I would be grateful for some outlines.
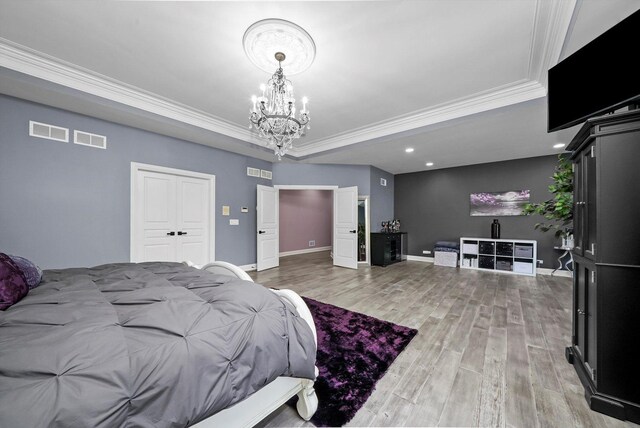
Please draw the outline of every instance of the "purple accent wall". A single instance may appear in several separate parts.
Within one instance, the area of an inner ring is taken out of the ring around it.
[[[285,252],[309,249],[309,240],[316,240],[315,247],[324,247],[332,245],[333,197],[333,191],[329,190],[279,190],[280,239],[280,252]]]

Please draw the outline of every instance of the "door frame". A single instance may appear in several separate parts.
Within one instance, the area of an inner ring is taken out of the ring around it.
[[[358,195],[358,201],[364,201],[365,205],[365,242],[366,250],[365,248],[366,256],[366,260],[357,262],[369,266],[371,265],[370,260],[370,195]]]
[[[281,190],[332,190],[332,199],[333,197],[333,191],[339,189],[339,186],[335,185],[276,185],[272,186],[279,192]],[[332,230],[332,244],[331,257],[333,257],[334,238],[333,233],[333,227]],[[332,224],[334,220],[332,213]],[[279,241],[279,235],[278,238]]]
[[[210,201],[208,209],[209,221],[209,259],[215,262],[215,175],[185,170],[135,162],[131,162],[130,197],[130,262],[136,260],[136,247],[135,238],[137,230],[135,223],[135,198],[138,181],[138,172],[144,171],[189,177],[208,180],[210,185]]]

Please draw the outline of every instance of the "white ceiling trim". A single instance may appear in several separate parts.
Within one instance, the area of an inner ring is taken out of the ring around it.
[[[546,95],[546,90],[539,82],[525,80],[497,88],[466,98],[449,103],[417,113],[370,125],[355,131],[294,147],[289,153],[297,157],[305,156],[362,142],[458,118],[543,97]]]
[[[546,71],[558,61],[576,4],[576,0],[550,2],[539,0],[536,6],[536,13],[534,18],[528,78],[457,100],[373,124],[327,138],[308,142],[300,142],[287,154],[294,158],[304,157],[381,137],[387,136],[542,97],[546,95]],[[107,77],[5,39],[0,38],[0,65],[10,69],[174,120],[264,147],[264,142],[247,129],[214,116]]]
[[[262,146],[250,131],[203,112],[185,106],[173,101],[159,97],[141,89],[98,74],[10,41],[0,37],[0,65],[7,68],[93,95],[145,111],[245,141],[254,143]]]
[[[570,25],[573,14],[576,6],[577,0],[568,0],[552,2],[544,1],[539,0],[536,5],[536,10],[533,27],[531,54],[529,62],[529,78],[538,82],[546,87],[547,81],[547,71],[558,62]]]

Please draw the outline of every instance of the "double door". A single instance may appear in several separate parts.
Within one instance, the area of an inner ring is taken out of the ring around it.
[[[140,166],[132,171],[132,233],[131,258],[134,262],[157,261],[171,261],[175,262],[190,261],[198,265],[202,265],[214,260],[212,232],[213,228],[213,191],[214,181],[213,176],[149,166]]]

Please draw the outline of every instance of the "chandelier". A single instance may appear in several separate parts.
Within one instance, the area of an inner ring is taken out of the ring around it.
[[[278,68],[266,85],[261,85],[262,96],[252,96],[253,105],[250,117],[250,126],[257,131],[262,138],[266,140],[268,147],[272,148],[279,160],[291,149],[294,140],[304,135],[305,129],[310,129],[309,122],[309,112],[307,108],[308,98],[302,97],[302,109],[297,117],[292,83],[284,75],[281,63],[287,57],[281,52],[275,52],[275,58],[278,62]]]

